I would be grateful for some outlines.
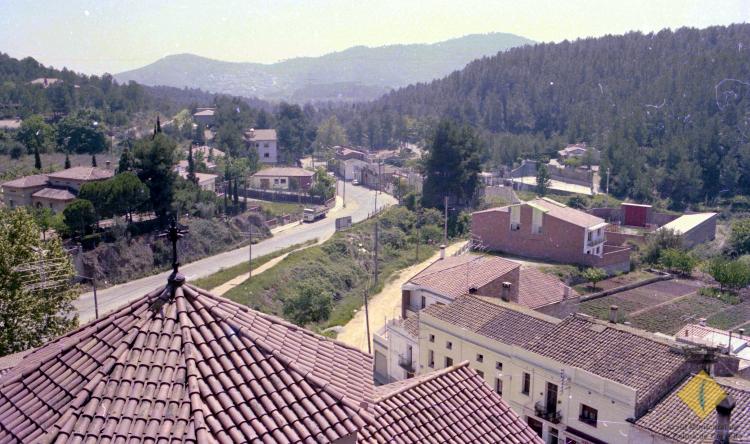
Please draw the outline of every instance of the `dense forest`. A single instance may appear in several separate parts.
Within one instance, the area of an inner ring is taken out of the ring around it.
[[[482,129],[486,144],[482,159],[490,165],[510,165],[526,156],[541,158],[553,154],[563,143],[583,141],[602,149],[602,172],[611,167],[610,190],[617,195],[646,201],[667,197],[673,208],[740,193],[750,195],[750,24],[699,30],[686,28],[649,34],[636,33],[522,47],[472,62],[464,69],[432,83],[413,85],[393,92],[376,101],[334,111],[353,141],[378,146],[401,140],[419,139],[442,117]]]

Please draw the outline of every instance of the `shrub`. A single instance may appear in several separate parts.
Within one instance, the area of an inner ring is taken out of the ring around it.
[[[659,260],[659,264],[664,268],[670,271],[676,272],[682,275],[690,275],[698,262],[697,258],[690,253],[680,250],[671,248],[662,251]]]
[[[734,222],[731,228],[731,234],[729,240],[729,246],[733,255],[740,255],[750,253],[750,219],[742,219]]]
[[[746,263],[739,260],[728,260],[721,257],[717,257],[710,261],[705,270],[719,283],[721,292],[727,287],[733,290],[738,290],[747,286],[750,284],[750,267]]]
[[[588,281],[592,283],[593,290],[596,290],[596,283],[606,278],[607,274],[604,270],[600,268],[596,268],[592,267],[593,268],[588,268],[581,273],[581,276]]]
[[[332,295],[321,287],[312,283],[301,285],[297,294],[285,300],[283,308],[285,316],[297,325],[303,326],[315,322],[319,322],[327,320],[333,307],[333,299]]]

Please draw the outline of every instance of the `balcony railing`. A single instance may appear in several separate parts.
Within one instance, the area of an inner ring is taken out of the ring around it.
[[[408,373],[415,373],[415,370],[411,357],[404,356],[399,354],[398,365],[402,368]]]
[[[544,402],[540,401],[535,403],[535,415],[543,419],[552,423],[556,424],[560,422],[562,416],[560,411],[552,409],[553,410],[549,410]]]
[[[590,247],[593,246],[598,245],[605,242],[605,238],[603,237],[598,237],[600,238],[596,238],[589,240],[588,239],[586,245]]]

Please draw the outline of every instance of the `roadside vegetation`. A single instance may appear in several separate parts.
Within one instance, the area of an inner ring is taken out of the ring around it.
[[[437,210],[422,210],[419,219],[417,213],[404,207],[393,207],[383,212],[378,219],[373,218],[355,225],[351,229],[337,233],[325,243],[292,253],[276,266],[229,291],[225,296],[258,310],[284,317],[300,325],[307,325],[321,328],[345,324],[362,305],[364,292],[375,294],[398,271],[417,262],[416,249],[419,238],[419,260],[423,260],[436,251],[442,239],[442,216]],[[374,271],[373,255],[374,225],[377,220],[379,224],[378,282],[371,282]]]

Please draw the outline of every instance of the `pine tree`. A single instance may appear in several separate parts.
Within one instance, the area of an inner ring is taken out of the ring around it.
[[[42,168],[41,160],[39,152],[38,147],[35,147],[34,155],[35,157],[35,169],[39,170],[43,169]]]
[[[550,181],[550,175],[546,164],[539,162],[536,179],[537,189],[537,194],[542,197],[546,195],[549,189]]]
[[[133,155],[129,148],[125,147],[123,151],[119,160],[118,167],[118,173],[122,173],[133,170],[134,162]]]
[[[187,175],[188,180],[196,184],[198,183],[198,181],[195,172],[195,164],[193,156],[193,148],[191,143],[189,148],[187,161],[188,163],[188,177]]]
[[[92,167],[97,167],[97,162],[95,154],[92,154],[92,156],[91,163]]]
[[[69,157],[70,156],[66,153],[65,159],[64,168],[67,169],[71,168],[71,163]]]

